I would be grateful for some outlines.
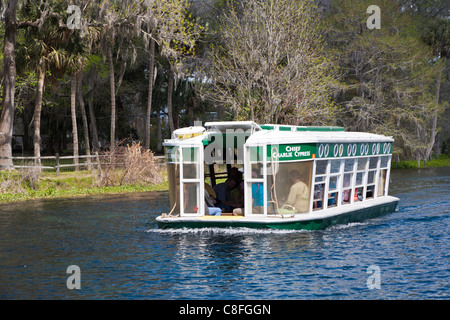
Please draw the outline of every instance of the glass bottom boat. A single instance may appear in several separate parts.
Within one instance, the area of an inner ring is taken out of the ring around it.
[[[306,229],[311,230],[323,229],[336,224],[344,224],[377,217],[395,211],[399,199],[388,194],[393,138],[385,136],[358,132],[346,132],[342,127],[315,127],[272,125],[260,125],[249,121],[239,122],[207,122],[204,127],[200,126],[179,129],[173,132],[172,138],[164,143],[166,155],[169,184],[170,211],[156,218],[159,228],[209,228],[213,227],[240,228]]]

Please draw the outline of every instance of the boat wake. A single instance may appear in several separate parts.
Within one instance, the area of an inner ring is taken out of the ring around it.
[[[371,224],[371,222],[370,221],[367,221],[363,222],[352,222],[344,224],[340,224],[331,226],[325,229],[326,231],[341,230],[357,227],[362,226],[367,226]]]
[[[240,235],[279,234],[290,234],[309,233],[313,231],[305,230],[289,230],[267,229],[241,228],[183,228],[179,229],[150,229],[145,231],[148,233],[173,234],[196,234],[203,235],[210,234],[233,235]]]

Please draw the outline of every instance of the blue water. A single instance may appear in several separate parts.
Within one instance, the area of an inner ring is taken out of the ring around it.
[[[405,170],[393,172],[390,193],[401,198],[398,211],[380,218],[364,222],[337,226],[321,231],[262,231],[246,229],[226,230],[215,229],[167,231],[157,229],[154,217],[168,210],[168,193],[149,193],[62,200],[42,200],[0,205],[0,299],[439,299],[450,299],[450,257],[450,196],[450,168],[443,169]],[[70,264],[80,267],[80,289],[69,290],[65,283],[70,275],[65,271]],[[373,275],[373,267],[380,271]]]

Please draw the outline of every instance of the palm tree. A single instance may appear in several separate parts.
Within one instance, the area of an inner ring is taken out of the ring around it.
[[[29,58],[28,60],[30,65],[35,67],[37,71],[38,77],[34,114],[33,121],[34,126],[33,133],[33,140],[35,163],[36,166],[40,166],[41,136],[40,132],[41,122],[41,116],[43,100],[44,86],[47,72],[49,68],[49,64],[61,65],[63,58],[60,50],[56,49],[57,38],[59,38],[51,24],[47,23],[40,30],[33,28],[28,28],[25,32],[27,41],[24,45],[25,50]]]
[[[40,132],[44,87],[46,77],[48,72],[52,75],[59,74],[63,74],[68,70],[73,76],[81,68],[86,54],[85,45],[78,31],[69,30],[61,21],[57,12],[53,11],[61,8],[46,7],[57,16],[49,15],[48,11],[43,11],[35,2],[31,2],[22,7],[22,13],[25,19],[41,21],[35,25],[31,24],[25,31],[25,39],[24,47],[28,57],[29,64],[37,68],[38,78],[34,116],[34,131],[33,138],[35,163],[39,166],[40,162],[41,136]],[[76,113],[74,114],[77,81],[76,77],[72,77],[71,100],[71,105],[72,123],[74,139],[74,156],[78,157],[78,146],[76,122]]]
[[[82,98],[81,81],[82,69],[86,62],[88,52],[84,42],[75,31],[71,36],[67,38],[65,45],[67,49],[65,52],[65,62],[62,68],[68,71],[71,75],[71,114],[72,126],[73,148],[75,171],[79,171],[79,151],[78,134],[76,114],[76,110],[77,92],[78,94],[78,100],[80,102],[80,107],[83,121],[84,137],[86,145],[87,154],[90,154],[89,149],[89,141],[86,115],[83,97]]]

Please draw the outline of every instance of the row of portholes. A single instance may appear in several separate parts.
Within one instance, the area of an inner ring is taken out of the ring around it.
[[[320,144],[318,151],[319,158],[328,157],[330,151],[328,144]],[[335,144],[333,150],[333,157],[342,157],[344,150],[344,144],[339,144],[341,145]],[[347,144],[347,156],[357,156],[357,144]],[[369,143],[359,145],[359,155],[364,156],[369,154]],[[371,149],[372,155],[376,155],[380,153],[381,145],[380,143],[373,143]],[[390,153],[391,147],[391,143],[384,143],[382,152],[385,154]]]

